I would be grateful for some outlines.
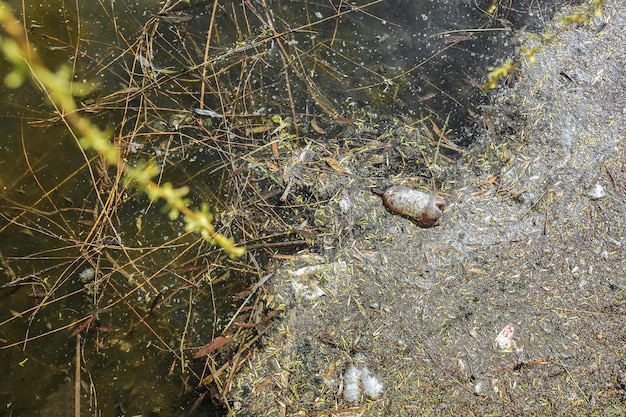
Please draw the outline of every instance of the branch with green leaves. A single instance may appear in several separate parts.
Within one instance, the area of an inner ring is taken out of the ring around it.
[[[139,189],[145,192],[152,201],[161,199],[166,202],[171,220],[183,215],[187,231],[200,234],[207,242],[218,245],[232,256],[242,256],[246,248],[236,246],[232,239],[216,232],[213,222],[213,217],[206,204],[198,210],[189,208],[189,200],[185,197],[190,190],[186,187],[176,188],[170,183],[159,185],[152,180],[160,172],[157,167],[150,165],[133,169],[120,162],[119,151],[110,141],[111,133],[100,129],[87,118],[79,113],[72,91],[71,74],[67,68],[62,68],[55,72],[47,68],[31,45],[23,25],[13,14],[8,4],[0,1],[0,24],[4,33],[0,33],[0,50],[12,65],[12,69],[4,78],[5,85],[10,88],[20,88],[29,77],[50,99],[58,114],[76,134],[79,139],[78,144],[83,150],[92,149],[100,154],[111,165],[121,164],[129,183],[136,183]]]
[[[521,47],[522,57],[515,61],[511,59],[506,60],[503,65],[495,68],[491,68],[488,77],[488,81],[483,86],[483,91],[486,92],[494,88],[498,84],[499,80],[506,78],[515,70],[519,68],[525,62],[534,63],[538,52],[557,38],[559,34],[568,29],[573,25],[585,25],[589,24],[594,16],[598,17],[602,16],[602,6],[605,0],[590,0],[585,4],[578,8],[572,13],[563,17],[559,21],[560,30],[556,33],[550,33],[547,29],[541,39],[539,46],[530,49]],[[492,14],[496,12],[497,8],[497,1],[494,2],[487,12]]]

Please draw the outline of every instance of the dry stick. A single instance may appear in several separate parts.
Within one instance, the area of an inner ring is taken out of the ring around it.
[[[575,386],[582,395],[586,402],[589,404],[591,403],[589,398],[576,381],[572,375],[562,361],[560,357],[554,350],[552,346],[548,345],[553,354],[556,358],[559,364],[567,374],[568,376],[572,381]]]
[[[623,316],[626,314],[622,313],[612,313],[600,311],[587,310],[577,309],[562,308],[554,307],[543,308],[546,310],[555,311],[559,311],[573,313],[595,314],[602,315],[619,316]]]
[[[112,288],[119,298],[119,300],[123,302],[139,321],[136,325],[142,324],[153,334],[166,350],[174,355],[176,359],[181,360],[181,358],[178,354],[176,350],[170,346],[156,330],[147,322],[146,323],[146,319],[151,313],[149,312],[142,316],[138,310],[128,301],[128,294],[124,295],[112,282],[110,286]],[[125,336],[126,336],[134,329],[132,327]],[[112,303],[114,304],[118,302]]]
[[[216,305],[215,294],[213,284],[214,286],[214,279],[210,277],[210,272],[209,265],[207,265],[207,270],[206,275],[207,274],[209,279],[207,279],[210,289],[212,307],[213,321],[211,340],[213,340],[216,336],[215,332],[218,327],[218,318]],[[217,277],[216,280],[220,280],[220,277]]]
[[[154,293],[159,293],[159,291],[151,282],[152,278],[167,270],[168,267],[183,257],[187,253],[193,249],[195,245],[191,245],[182,250],[170,261],[155,272],[149,277],[145,278],[135,263],[142,258],[141,257],[134,260],[127,254],[129,262],[124,264],[121,264],[107,252],[104,253],[108,261],[114,266],[114,270],[122,274],[130,283],[136,280],[124,269],[129,265],[138,272],[139,272],[143,279],[143,283],[139,284],[133,289],[124,295],[124,299],[139,290],[141,290],[144,294],[148,294],[150,292],[144,288],[146,285],[150,286]],[[107,308],[109,308],[121,301],[119,300],[108,305]],[[176,239],[179,239],[192,233],[188,232]],[[157,246],[154,250],[148,253],[149,254],[159,249]]]
[[[207,71],[207,66],[211,65],[212,75],[215,80],[215,84],[220,102],[221,107],[225,113],[226,107],[223,102],[222,95],[219,91],[220,85],[217,72],[215,70],[212,62],[209,58],[209,49],[211,41],[213,29],[215,22],[215,18],[218,5],[218,0],[214,0],[209,29],[207,35],[203,61],[202,68],[202,77],[200,103],[200,109],[204,109],[206,89]],[[228,154],[232,155],[232,143],[230,135],[228,137]],[[235,159],[230,159],[229,161],[232,167],[234,167]]]
[[[209,49],[215,20],[216,12],[218,5],[218,0],[214,0],[210,23],[207,35],[205,48],[204,55],[204,63],[209,63]],[[206,87],[206,84],[203,80],[201,87],[200,108],[203,109],[204,107],[204,99]],[[202,74],[202,79],[206,81],[206,75],[207,65],[203,65]]]
[[[288,55],[282,43],[279,38],[276,38],[276,41],[281,51],[281,60],[283,64],[286,87],[286,89],[288,96],[292,115],[294,131],[297,142],[298,140],[298,135],[297,116],[290,83],[289,76],[289,72]]]
[[[240,344],[230,363],[232,364],[228,377],[221,385],[221,394],[223,398],[226,398],[227,394],[230,390],[235,376],[245,362],[250,356],[249,348],[258,341],[262,333],[257,330],[258,333],[253,337],[247,341],[243,340]],[[228,364],[228,362],[222,366],[218,372],[222,372]],[[230,410],[229,402],[225,401],[226,406]],[[262,281],[271,276],[271,275],[264,277]],[[258,307],[258,298],[256,304]],[[257,285],[261,284],[260,281]]]
[[[274,272],[273,272],[266,275],[260,280],[255,285],[250,292],[250,293],[232,317],[228,324],[225,327],[222,332],[223,334],[228,330],[243,308],[248,302],[258,289],[274,275]]]
[[[443,360],[438,361],[433,352],[431,352],[428,346],[424,343],[418,342],[419,346],[424,350],[429,358],[433,361],[444,375],[463,389],[470,392],[473,392],[473,390],[469,388],[458,379],[451,374],[445,369],[443,364]]]
[[[31,174],[32,179],[35,181],[38,187],[41,191],[43,193],[42,197],[38,201],[38,202],[44,199],[48,200],[54,210],[50,213],[55,214],[60,214],[61,212],[58,207],[55,203],[53,199],[50,197],[52,193],[60,188],[60,185],[55,185],[52,189],[47,191],[42,183],[40,182],[39,177],[36,173],[31,163],[29,155],[24,138],[23,132],[22,131],[21,140],[22,150],[25,162],[28,170]],[[60,216],[66,228],[65,230],[71,238],[76,239],[76,235],[71,232],[73,231],[70,226],[67,219],[61,215]],[[60,224],[58,226],[62,228]],[[73,176],[76,171],[74,171]]]
[[[546,206],[544,219],[543,228],[543,235],[547,235],[548,233],[549,214],[550,204],[550,198],[546,199]]]
[[[382,76],[376,72],[353,60],[343,54],[337,50],[333,50],[336,54],[351,63],[369,72],[377,75],[382,78],[382,81],[375,83],[362,86],[351,89],[348,91],[357,91],[367,89],[392,82],[405,76],[417,70],[438,56],[442,54],[448,49],[452,48],[453,44],[449,44],[435,52],[430,56],[424,60],[407,70],[401,72],[389,78]]]
[[[275,242],[261,243],[252,245],[248,245],[245,247],[249,250],[256,249],[260,249],[279,248],[292,246],[305,245],[309,245],[310,242],[306,240],[292,240],[294,241],[279,242]]]
[[[55,100],[50,96],[50,92],[40,84],[39,80],[35,83],[41,88],[53,104],[57,114],[58,114],[60,119],[67,128],[69,132],[77,143],[79,141],[66,116],[72,117],[74,115],[70,114],[66,115],[65,110],[55,103]],[[69,177],[62,181],[62,183],[55,186],[55,188],[46,192],[39,182],[39,181],[28,160],[24,143],[22,143],[26,160],[35,180],[44,194],[37,202],[32,205],[33,207],[44,199],[48,199],[54,208],[58,211],[58,210],[54,202],[50,199],[49,194],[56,189],[60,188],[61,184],[62,184],[70,179]],[[23,34],[13,34],[22,37],[26,45],[26,49],[28,54],[28,62],[32,62],[33,59],[37,61],[37,57],[30,56],[32,48],[30,43],[28,34],[30,33],[26,26],[26,19],[23,19]],[[79,146],[80,151],[85,161],[90,174],[90,178],[93,184],[96,184],[96,178],[89,162],[90,160],[86,154],[83,147]],[[70,233],[72,229],[68,227],[68,233]],[[65,223],[67,222],[64,217],[61,216]],[[19,215],[21,217],[24,213],[24,212]],[[100,201],[100,197],[98,193],[98,198]]]
[[[72,68],[71,72],[74,76],[77,72],[77,66],[79,61],[81,46],[81,40],[83,39],[82,30],[79,0],[75,0],[76,20],[76,30],[75,28],[76,43],[74,46],[74,53],[72,61]],[[68,31],[68,38],[71,43],[72,36],[71,31],[69,25],[65,25]],[[70,86],[73,86],[75,78],[72,76],[70,79]]]
[[[294,131],[297,141],[298,137],[297,116],[295,108],[289,76],[289,56],[281,41],[280,37],[274,25],[270,10],[265,0],[263,0],[263,7],[264,7],[267,20],[266,24],[268,25],[272,32],[274,39],[279,47],[281,60],[282,61],[285,79],[285,84],[287,93],[289,100],[292,115]]]
[[[335,19],[333,31],[333,33],[330,39],[329,46],[332,48],[335,42],[337,36],[339,24],[340,24],[340,19]],[[334,10],[336,15],[338,15],[340,11],[340,6],[338,7],[334,6],[331,1],[331,6]]]
[[[28,337],[28,331],[25,339],[6,345],[0,346],[0,350],[8,349],[22,344],[24,345],[23,350],[24,350],[27,343],[35,340],[40,339],[55,333],[68,329],[73,328],[80,324],[84,319],[84,317],[80,319],[73,321],[70,323],[63,325],[59,327],[31,337]],[[82,287],[81,289],[68,294],[66,298],[84,291]],[[59,300],[57,299],[55,302]]]
[[[238,350],[234,356],[232,362],[231,372],[229,373],[228,377],[222,386],[222,390],[221,395],[225,398],[231,387],[234,379],[238,371],[245,362],[249,357],[249,355],[241,358],[242,354],[248,350],[260,337],[260,334],[257,334],[251,339],[247,342],[241,344]]]
[[[67,294],[61,295],[51,300],[44,300],[39,304],[28,309],[22,311],[18,314],[13,314],[9,317],[0,323],[0,328],[6,324],[17,319],[22,317],[27,314],[40,309],[41,308],[47,306],[78,294],[85,290],[81,288],[71,292]],[[22,341],[16,342],[10,346],[6,345],[0,346],[0,350],[1,350],[21,344],[22,342],[26,343],[27,339]],[[81,322],[84,318],[74,322],[71,326]],[[49,334],[62,329],[56,329],[46,333]],[[66,326],[62,328],[68,328]]]
[[[80,369],[81,357],[80,350],[81,352],[80,339],[80,334],[76,334],[76,353],[75,362],[76,360],[75,369],[75,409],[74,413],[75,417],[80,417],[80,406],[81,402],[80,400],[81,396],[80,389],[80,382],[81,374]]]
[[[179,346],[180,352],[181,371],[184,372],[185,368],[185,354],[184,350],[185,340],[193,312],[193,297],[192,291],[190,288],[189,295],[189,307],[186,320],[185,326],[182,333]]]
[[[443,89],[427,80],[426,78],[422,77],[421,76],[421,80],[440,92],[440,93],[448,98],[454,102],[461,107],[465,108],[465,106],[451,95],[443,90]]]
[[[558,181],[548,186],[544,191],[528,209],[521,215],[520,219],[524,218],[531,210],[533,210],[552,188],[558,186],[556,185],[560,185],[561,181]]]

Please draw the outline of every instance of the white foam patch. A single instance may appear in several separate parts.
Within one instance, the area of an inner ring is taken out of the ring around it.
[[[344,385],[343,394],[345,399],[351,402],[357,402],[360,398],[360,391],[359,380],[361,376],[361,372],[357,367],[353,365],[349,365],[344,375]]]
[[[377,399],[383,391],[383,385],[376,376],[375,376],[365,367],[360,368],[352,364],[346,369],[344,376],[344,384],[343,395],[345,399],[351,402],[357,402],[361,396],[361,387],[367,396],[373,399]]]
[[[363,367],[361,370],[361,381],[365,394],[374,399],[379,397],[383,389],[383,384],[375,376],[371,374],[367,368]]]

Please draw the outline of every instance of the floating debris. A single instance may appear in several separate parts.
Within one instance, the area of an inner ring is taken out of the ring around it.
[[[604,187],[598,182],[596,182],[593,186],[588,189],[586,194],[590,199],[594,200],[598,200],[605,197],[606,193]]]
[[[193,15],[180,11],[173,11],[165,13],[160,13],[158,16],[161,21],[165,23],[174,24],[178,24],[187,22],[192,20],[194,17]]]
[[[308,301],[312,301],[327,294],[325,292],[325,291],[318,287],[316,282],[309,285],[299,283],[295,281],[291,283],[296,299],[299,300],[304,299]]]
[[[380,395],[383,389],[383,385],[365,366],[359,367],[351,363],[346,370],[344,377],[344,382],[343,395],[346,400],[352,402],[357,402],[361,396],[361,389],[363,390],[364,394],[373,399],[377,399]]]
[[[92,280],[95,276],[95,272],[94,268],[88,267],[79,273],[79,277],[82,282],[87,282]]]
[[[354,402],[358,401],[360,398],[360,386],[359,382],[360,378],[360,371],[357,367],[353,365],[349,365],[344,375],[344,386],[343,393],[344,397],[347,401]]]
[[[507,324],[500,332],[496,338],[494,342],[494,347],[503,352],[508,353],[513,352],[517,353],[521,352],[524,348],[518,348],[516,343],[513,339],[514,334],[515,330],[512,324]]]
[[[385,189],[380,195],[386,208],[392,213],[404,216],[418,221],[426,226],[434,226],[439,224],[442,214],[442,210],[446,204],[442,198],[431,193],[424,192],[405,185],[394,185]]]
[[[196,114],[200,116],[214,118],[224,118],[224,115],[213,111],[208,109],[205,109],[195,108],[191,110]]]

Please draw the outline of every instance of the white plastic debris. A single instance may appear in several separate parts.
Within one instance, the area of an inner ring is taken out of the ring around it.
[[[129,145],[129,149],[131,153],[137,153],[143,146],[142,144],[135,142],[130,142]]]
[[[598,182],[597,181],[594,185],[587,190],[587,196],[593,200],[597,200],[602,198],[606,196],[606,193],[604,187]]]
[[[509,323],[500,331],[496,338],[494,342],[494,347],[500,351],[505,353],[516,352],[516,353],[521,352],[524,348],[518,348],[517,344],[513,338],[515,331],[513,325]]]
[[[302,267],[296,270],[292,270],[288,271],[291,275],[300,278],[310,277],[317,274],[321,274],[327,271],[333,271],[336,275],[336,273],[345,271],[347,268],[345,261],[334,261],[336,262],[322,264],[318,264]]]
[[[479,381],[474,386],[474,394],[478,396],[482,396],[484,393],[484,391],[483,382]]]
[[[325,269],[328,266],[325,264],[320,264],[316,265],[306,266],[293,271],[289,271],[291,274],[297,277],[302,278],[307,276],[312,275]]]
[[[350,212],[352,208],[352,203],[350,199],[346,196],[344,196],[339,200],[338,204],[340,209],[343,214],[346,214]]]
[[[316,299],[327,294],[322,289],[318,287],[316,283],[312,283],[311,286],[292,281],[292,286],[296,299],[305,299],[311,301]]]
[[[293,277],[291,284],[295,295],[298,300],[305,299],[309,301],[314,300],[327,294],[317,283],[326,280],[330,275],[337,276],[347,270],[347,266],[345,261],[336,261],[331,263],[316,264],[305,266],[295,270],[288,270],[287,273]],[[311,260],[316,260],[312,257],[307,257]]]

